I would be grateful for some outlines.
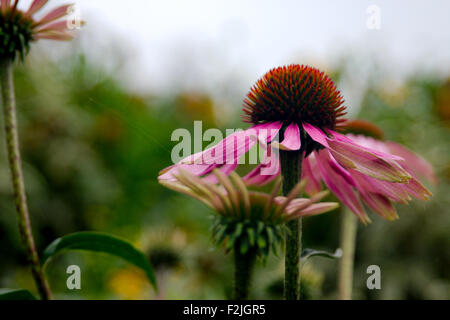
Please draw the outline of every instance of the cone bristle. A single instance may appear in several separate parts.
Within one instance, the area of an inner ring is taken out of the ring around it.
[[[257,124],[261,123],[277,121],[302,123],[305,122],[316,126],[322,128],[334,129],[337,123],[342,121],[341,117],[345,114],[345,106],[343,106],[343,98],[331,79],[325,74],[317,69],[308,66],[300,65],[290,65],[273,69],[264,75],[251,89],[244,101],[243,116],[244,121]]]

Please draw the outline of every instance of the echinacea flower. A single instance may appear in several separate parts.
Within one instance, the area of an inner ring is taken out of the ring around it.
[[[266,159],[243,179],[249,184],[262,184],[272,181],[280,172],[277,152],[270,152],[274,147],[284,150],[301,152],[304,157],[309,157],[312,153],[320,151],[324,156],[316,159],[328,163],[330,158],[341,168],[354,170],[365,176],[388,182],[405,183],[411,179],[410,175],[398,162],[401,157],[361,145],[337,131],[344,121],[345,108],[342,97],[331,79],[317,69],[308,66],[290,65],[273,69],[264,75],[251,90],[244,101],[244,121],[254,124],[249,129],[233,133],[214,146],[184,159],[178,163],[162,171],[159,180],[174,180],[174,174],[181,168],[199,176],[214,179],[211,173],[215,167],[227,175],[238,166],[239,158],[245,154],[257,143],[268,150]],[[267,170],[273,163],[277,164],[275,169]]]
[[[0,42],[2,45],[0,48],[0,59],[9,59],[14,60],[18,54],[22,60],[29,50],[30,42],[41,39],[62,40],[68,40],[72,39],[72,35],[69,24],[70,22],[65,18],[70,12],[71,4],[62,5],[52,10],[39,19],[33,17],[43,6],[47,4],[48,0],[33,0],[29,8],[24,11],[18,8],[19,0],[1,0],[0,5]]]
[[[275,249],[284,234],[283,226],[285,222],[302,217],[315,215],[327,212],[337,208],[338,204],[334,202],[318,202],[329,193],[325,191],[317,193],[309,199],[296,197],[303,191],[305,182],[298,184],[287,197],[278,196],[281,184],[281,178],[276,182],[271,194],[248,190],[243,181],[234,171],[228,177],[219,170],[214,168],[213,173],[220,183],[218,185],[196,176],[185,170],[181,169],[174,173],[175,181],[169,181],[161,180],[160,183],[168,188],[188,195],[199,200],[214,210],[218,214],[214,226],[214,237],[219,244],[225,242],[228,250],[237,249],[242,255],[251,251],[263,257],[267,257],[271,248]]]

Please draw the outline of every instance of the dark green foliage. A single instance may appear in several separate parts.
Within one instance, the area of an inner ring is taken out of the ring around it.
[[[44,251],[42,260],[42,264],[45,266],[49,261],[59,254],[69,251],[77,250],[107,253],[121,258],[141,269],[145,272],[149,280],[155,288],[157,287],[155,274],[146,256],[127,241],[111,235],[103,233],[91,232],[78,232],[76,233],[70,234],[57,239],[50,244]]]
[[[37,300],[35,296],[30,292],[28,290],[22,289],[0,289],[0,301],[5,300]]]

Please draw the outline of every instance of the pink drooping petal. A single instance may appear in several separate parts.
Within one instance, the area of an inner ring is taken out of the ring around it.
[[[302,168],[302,180],[306,180],[305,192],[310,196],[322,191],[322,187],[318,170],[315,157],[313,153],[307,157],[303,159]]]
[[[71,4],[68,4],[58,7],[51,11],[41,19],[35,24],[36,26],[40,25],[44,25],[54,21],[60,18],[69,14],[70,9],[73,5]]]
[[[374,193],[379,193],[383,195],[396,202],[401,202],[405,204],[411,199],[403,184],[399,183],[393,183],[376,179],[365,175],[355,170],[349,170],[356,183],[357,190],[361,193],[365,193],[369,192]]]
[[[248,185],[256,185],[261,186],[271,182],[280,175],[280,168],[279,159],[268,159],[270,160],[263,163],[258,165],[258,166],[245,176],[243,177],[243,181]],[[277,163],[274,162],[277,161]]]
[[[350,186],[344,177],[340,175],[334,170],[332,168],[330,164],[330,158],[326,150],[322,150],[314,153],[316,158],[319,171],[322,177],[324,182],[329,189],[350,209],[358,216],[363,223],[368,223],[370,220],[367,215],[357,195],[351,185]]]
[[[284,137],[283,141],[279,144],[279,148],[283,150],[299,150],[301,147],[301,142],[299,128],[297,124],[293,123],[292,122],[286,129],[284,133]]]
[[[255,144],[258,140],[264,145],[271,141],[278,133],[282,125],[280,122],[272,122],[274,123],[259,124],[243,131],[238,131],[231,134],[221,141],[218,144],[203,151],[182,161],[185,163],[193,163],[220,164],[229,163],[227,164],[237,163],[240,157],[249,151]]]
[[[30,16],[32,15],[44,6],[48,1],[49,0],[34,0],[25,14],[28,16]]]
[[[237,163],[240,157],[249,151],[255,144],[257,140],[255,136],[251,130],[246,130],[233,133],[220,142],[215,146],[211,149],[203,153],[203,160],[205,163],[232,164]]]
[[[310,137],[315,141],[328,148],[339,164],[346,168],[353,168],[367,175],[383,180],[395,182],[406,182],[412,177],[399,165],[394,160],[403,159],[395,155],[387,154],[358,145],[346,137],[336,132],[329,130],[331,137],[329,137],[318,128],[304,122],[303,127]]]
[[[318,128],[307,123],[303,123],[303,125],[302,125],[304,129],[311,138],[315,141],[321,144],[322,146],[327,147],[328,147],[327,139],[328,139],[327,135],[322,131]]]
[[[410,179],[408,183],[404,184],[404,188],[409,194],[418,199],[423,200],[429,200],[429,199],[432,195],[430,191],[421,184],[417,179],[413,178],[411,179]]]
[[[398,163],[392,160],[383,158],[356,145],[338,140],[330,139],[328,142],[330,152],[337,161],[340,164],[345,168],[351,168],[378,179],[393,182],[399,182],[406,183],[411,177]]]
[[[68,41],[73,39],[73,34],[67,31],[47,31],[45,32],[40,32],[35,35],[35,40],[41,39],[45,39],[63,41]]]
[[[346,136],[335,131],[331,130],[327,130],[327,131],[332,137],[332,139],[352,145],[366,151],[379,157],[384,159],[388,159],[398,161],[402,161],[405,159],[400,156],[393,154],[389,152],[384,152],[379,149],[385,149],[381,146],[379,146],[374,148],[360,143],[349,138],[351,135]]]
[[[430,181],[435,184],[437,184],[437,178],[434,173],[432,166],[424,159],[418,155],[417,155],[405,147],[397,143],[388,141],[384,143],[392,153],[398,155],[406,160],[400,164],[408,171],[413,174],[418,175]]]
[[[373,193],[361,193],[361,196],[364,202],[367,206],[380,215],[380,216],[389,220],[394,220],[398,218],[396,210],[389,199],[381,194]]]
[[[63,31],[68,30],[68,24],[67,20],[63,20],[61,21],[56,22],[49,24],[48,24],[39,28],[38,28],[36,32],[40,32],[53,31]]]
[[[326,156],[331,169],[343,178],[349,185],[354,186],[356,185],[354,180],[350,173],[345,169],[336,161],[332,155],[329,150],[323,151],[323,152]]]

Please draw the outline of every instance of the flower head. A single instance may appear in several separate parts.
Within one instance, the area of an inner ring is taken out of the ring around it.
[[[335,129],[336,125],[344,120],[339,118],[345,114],[345,106],[343,106],[343,99],[333,82],[326,74],[315,68],[302,65],[290,65],[272,69],[268,72],[260,79],[256,83],[251,89],[244,101],[244,121],[255,124],[279,121],[289,123],[295,123],[300,124],[306,122],[322,129]]]
[[[304,190],[305,182],[298,184],[287,197],[278,196],[281,183],[279,179],[275,185],[271,194],[249,191],[242,180],[234,171],[228,177],[219,170],[214,168],[213,173],[221,184],[215,185],[182,169],[175,174],[176,181],[160,181],[161,184],[171,189],[188,195],[201,201],[214,210],[217,214],[214,226],[214,237],[219,244],[227,241],[227,249],[239,249],[243,255],[249,250],[254,250],[261,256],[267,256],[271,248],[275,248],[284,235],[283,225],[287,221],[301,217],[311,216],[327,212],[336,208],[338,204],[334,202],[326,202],[316,203],[329,193],[327,192],[319,192],[309,199],[296,197]]]
[[[323,72],[313,67],[301,65],[290,65],[272,69],[256,82],[244,100],[243,121],[255,124],[279,122],[284,125],[284,129],[290,125],[297,125],[304,149],[308,154],[314,149],[319,149],[323,147],[308,136],[300,124],[307,123],[323,130],[328,129],[333,130],[341,123],[346,120],[341,117],[346,113],[343,98],[332,80]]]
[[[41,9],[49,0],[33,0],[28,10],[24,11],[17,8],[19,0],[1,0],[0,5],[0,43],[2,43],[0,50],[0,59],[9,59],[14,60],[18,54],[22,60],[29,50],[30,43],[39,39],[66,40],[72,39],[72,35],[70,31],[69,24],[67,19],[61,19],[69,14],[72,5],[67,4],[54,9],[39,19],[34,19],[33,15]]]

